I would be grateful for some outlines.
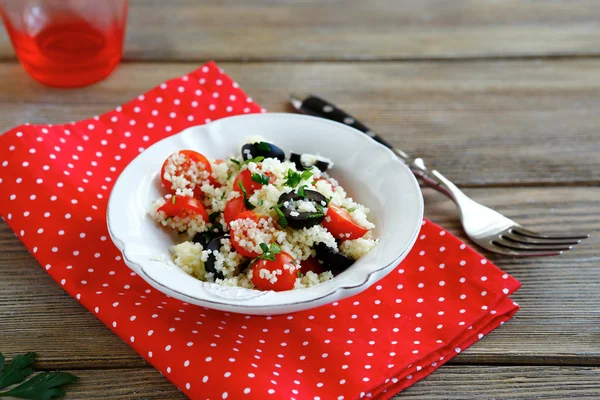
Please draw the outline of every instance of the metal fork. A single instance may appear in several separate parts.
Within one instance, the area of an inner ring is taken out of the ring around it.
[[[568,250],[590,236],[587,234],[542,234],[525,228],[516,222],[489,208],[478,203],[470,198],[449,180],[436,170],[429,170],[421,158],[412,158],[401,150],[394,147],[359,121],[334,105],[313,95],[303,98],[291,95],[290,100],[293,106],[298,110],[306,113],[340,122],[353,127],[367,134],[375,140],[389,148],[408,165],[412,172],[427,185],[442,193],[454,201],[460,210],[460,219],[465,232],[471,240],[480,246],[496,253],[513,256],[557,256]]]

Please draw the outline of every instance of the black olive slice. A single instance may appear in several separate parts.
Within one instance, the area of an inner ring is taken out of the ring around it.
[[[195,243],[199,243],[202,245],[203,249],[207,249],[209,243],[216,237],[220,237],[224,235],[224,233],[222,230],[218,229],[216,230],[212,229],[208,231],[196,233],[192,240]]]
[[[221,240],[225,238],[229,238],[231,236],[228,234],[224,234],[226,235],[219,236],[212,239],[207,245],[206,250],[212,251],[208,254],[208,258],[205,264],[205,270],[207,273],[211,272],[215,274],[215,278],[224,279],[224,275],[219,271],[217,271],[215,267],[216,257],[212,252],[219,252],[222,245]]]
[[[307,154],[301,154],[303,155],[291,152],[290,155],[290,161],[294,163],[297,169],[301,171],[308,169],[314,166],[317,167],[320,171],[324,172],[333,166],[332,164],[324,158],[317,155]],[[303,163],[302,160],[303,156],[307,156],[311,158],[312,161],[309,163]]]
[[[243,159],[247,160],[261,156],[265,158],[275,158],[281,161],[285,161],[285,154],[283,150],[277,146],[273,144],[265,142],[259,142],[255,143],[248,143],[243,145],[241,150]]]
[[[214,236],[209,233],[211,232],[199,232],[201,233],[196,233],[192,240],[195,243],[199,243],[202,245],[203,249],[206,249],[208,245],[213,238]]]
[[[334,275],[336,275],[344,271],[354,263],[354,260],[344,255],[338,251],[334,249],[329,247],[323,243],[317,243],[314,248],[316,252],[316,259],[324,265],[326,269],[331,270]]]
[[[311,190],[304,190],[304,196],[301,196],[297,193],[293,192],[281,194],[277,204],[282,204],[281,210],[286,218],[289,227],[296,229],[309,228],[319,224],[324,220],[325,216],[323,209],[327,204],[327,198],[318,192]],[[315,205],[316,212],[297,211],[291,204],[296,201],[309,201]]]

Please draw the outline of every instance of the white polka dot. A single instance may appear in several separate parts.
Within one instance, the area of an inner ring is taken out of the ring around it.
[[[481,281],[487,281],[487,277],[486,276],[482,276],[481,279]]]

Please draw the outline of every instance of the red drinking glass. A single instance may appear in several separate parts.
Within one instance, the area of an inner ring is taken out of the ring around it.
[[[0,0],[0,12],[18,58],[21,64],[28,73],[37,80],[48,85],[62,87],[75,87],[87,85],[107,77],[116,67],[122,56],[123,44],[127,11],[127,0]]]

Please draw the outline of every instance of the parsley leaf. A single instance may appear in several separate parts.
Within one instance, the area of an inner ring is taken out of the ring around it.
[[[302,272],[300,271],[297,272],[297,277],[300,278],[304,277],[303,276]]]
[[[298,196],[302,198],[305,198],[306,196],[305,191],[306,185],[302,185],[298,188],[297,192]]]
[[[279,224],[281,228],[285,229],[288,225],[287,219],[283,213],[280,208],[282,206],[278,205],[274,207],[274,209],[278,216],[278,224]]]
[[[271,150],[271,149],[268,143],[264,142],[259,142],[257,146],[258,150],[263,151],[270,152]]]
[[[245,160],[242,164],[243,165],[247,164],[251,162],[258,163],[264,160],[265,157],[261,156],[259,156],[257,157]]]
[[[220,213],[217,211],[218,212],[214,212],[209,215],[209,221],[212,223],[216,222],[215,221],[218,217]]]
[[[22,382],[25,378],[33,373],[33,370],[28,367],[35,361],[36,354],[31,352],[24,355],[16,356],[13,358],[12,362],[8,364],[6,368],[0,375],[0,390],[16,383]],[[0,352],[0,369],[4,363],[4,357]]]
[[[252,181],[256,182],[262,185],[268,185],[270,181],[269,177],[263,174],[256,173],[252,173],[251,176]]]
[[[19,383],[21,384],[5,392],[0,392],[0,397],[15,397],[34,400],[48,400],[59,397],[63,397],[65,393],[61,388],[61,386],[77,381],[77,377],[71,374],[62,372],[43,372],[33,377],[22,383],[33,371],[29,366],[35,361],[36,353],[29,353],[15,357],[0,374],[0,389]],[[2,369],[4,362],[4,357],[0,352],[0,369]]]
[[[349,208],[348,211],[348,212],[352,212],[356,210],[358,208],[356,207],[351,207],[353,208]]]
[[[231,178],[232,174],[232,171],[230,170],[229,169],[227,175],[226,179],[227,181]]]
[[[239,166],[242,164],[238,161],[232,158],[229,160],[233,163],[238,165]]]
[[[260,243],[259,247],[263,250],[263,254],[258,257],[260,259],[272,261],[275,261],[275,255],[280,254],[281,252],[281,248],[275,243],[271,244],[270,248],[267,244],[263,243]]]
[[[307,171],[303,171],[301,174],[292,170],[293,169],[288,169],[287,173],[286,177],[285,175],[286,180],[284,183],[284,185],[294,188],[303,180],[307,180],[308,179],[312,176],[312,172],[308,170]]]
[[[301,179],[304,180],[308,180],[311,176],[312,178],[313,173],[309,170],[306,170],[301,173]]]
[[[248,199],[247,192],[243,184],[240,179],[240,181],[238,181],[238,185],[242,191],[243,194],[245,207],[249,210],[252,210],[256,208]]]

